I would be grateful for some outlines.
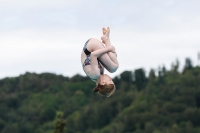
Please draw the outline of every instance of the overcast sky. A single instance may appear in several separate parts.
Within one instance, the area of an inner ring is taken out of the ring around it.
[[[119,0],[42,0],[0,0],[0,78],[18,76],[27,72],[33,72],[40,73],[47,72],[64,75],[70,77],[78,73],[85,76],[81,65],[80,56],[84,43],[90,38],[95,38],[100,39],[102,34],[101,28],[109,26],[111,29],[110,37],[112,43],[116,49],[120,66],[116,73],[110,75],[113,77],[126,70],[134,70],[138,68],[144,68],[147,72],[151,68],[156,69],[160,66],[164,65],[170,70],[171,63],[178,59],[183,67],[186,56],[191,58],[195,67],[197,64],[197,53],[200,52],[200,1],[196,0]]]

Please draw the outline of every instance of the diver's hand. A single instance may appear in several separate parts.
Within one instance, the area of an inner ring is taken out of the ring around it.
[[[115,53],[115,47],[111,45],[111,46],[106,47],[109,51],[110,52],[111,52]]]

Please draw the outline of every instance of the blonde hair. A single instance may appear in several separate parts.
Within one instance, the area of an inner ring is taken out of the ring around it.
[[[105,96],[109,97],[114,93],[116,89],[114,84],[108,84],[102,85],[98,84],[93,90],[93,92],[97,92],[102,95]]]

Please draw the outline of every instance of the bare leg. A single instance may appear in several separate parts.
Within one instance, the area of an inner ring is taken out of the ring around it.
[[[108,52],[107,54],[112,62],[109,62],[109,60],[107,56],[105,56],[106,54],[103,55],[99,57],[100,60],[104,66],[108,71],[112,73],[116,71],[118,69],[119,65],[117,58],[117,54],[112,52]],[[107,46],[105,47],[111,46],[110,38],[109,37],[110,29],[108,26],[107,30],[104,28],[102,29],[103,33],[102,39],[101,37],[103,43]]]

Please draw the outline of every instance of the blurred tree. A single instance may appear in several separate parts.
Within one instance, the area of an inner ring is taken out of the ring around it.
[[[192,69],[193,67],[192,60],[190,58],[186,58],[184,67],[183,72],[184,73],[188,70]]]
[[[146,123],[145,124],[145,133],[152,133],[155,128],[153,124],[149,122],[148,122]]]
[[[167,70],[165,66],[163,64],[162,71],[164,76],[166,76]]]
[[[119,80],[121,79],[117,76],[113,78],[113,83],[114,81],[116,87],[117,89],[119,85],[121,80]]]
[[[65,127],[66,122],[64,121],[63,116],[63,112],[57,111],[59,112],[56,112],[55,124],[54,129],[54,133],[64,133]]]
[[[158,70],[158,80],[159,84],[164,84],[164,78],[165,74],[163,70],[163,68],[159,67]],[[165,69],[164,68],[164,70],[165,70]]]
[[[155,71],[154,69],[151,69],[149,73],[149,75],[148,79],[151,81],[155,79],[156,78]]]
[[[132,132],[136,130],[136,123],[133,117],[127,116],[129,115],[125,115],[124,118],[124,122],[123,120],[124,124],[124,131],[122,132]]]
[[[123,81],[127,82],[131,84],[133,79],[132,74],[132,72],[130,71],[124,71],[124,72],[120,74],[121,81]]]
[[[196,105],[199,109],[200,107],[200,90],[199,90],[195,93],[195,97]]]
[[[145,86],[147,81],[147,78],[146,78],[144,69],[140,68],[142,69],[136,69],[134,72],[134,83],[136,86],[138,90],[142,90]]]
[[[71,77],[70,81],[74,82],[83,81],[90,80],[89,77],[85,77],[80,75],[81,74],[77,74],[75,75],[72,77]]]
[[[180,64],[179,60],[177,58],[174,64],[173,62],[171,66],[171,71],[175,72],[179,72],[178,71]]]
[[[5,121],[0,118],[0,133],[2,130],[6,125]]]
[[[178,133],[179,132],[179,128],[177,124],[175,122],[172,126],[172,128],[171,132],[174,133]]]
[[[189,133],[194,133],[193,126],[191,122],[189,121],[187,121],[186,124],[186,131],[184,132]]]

